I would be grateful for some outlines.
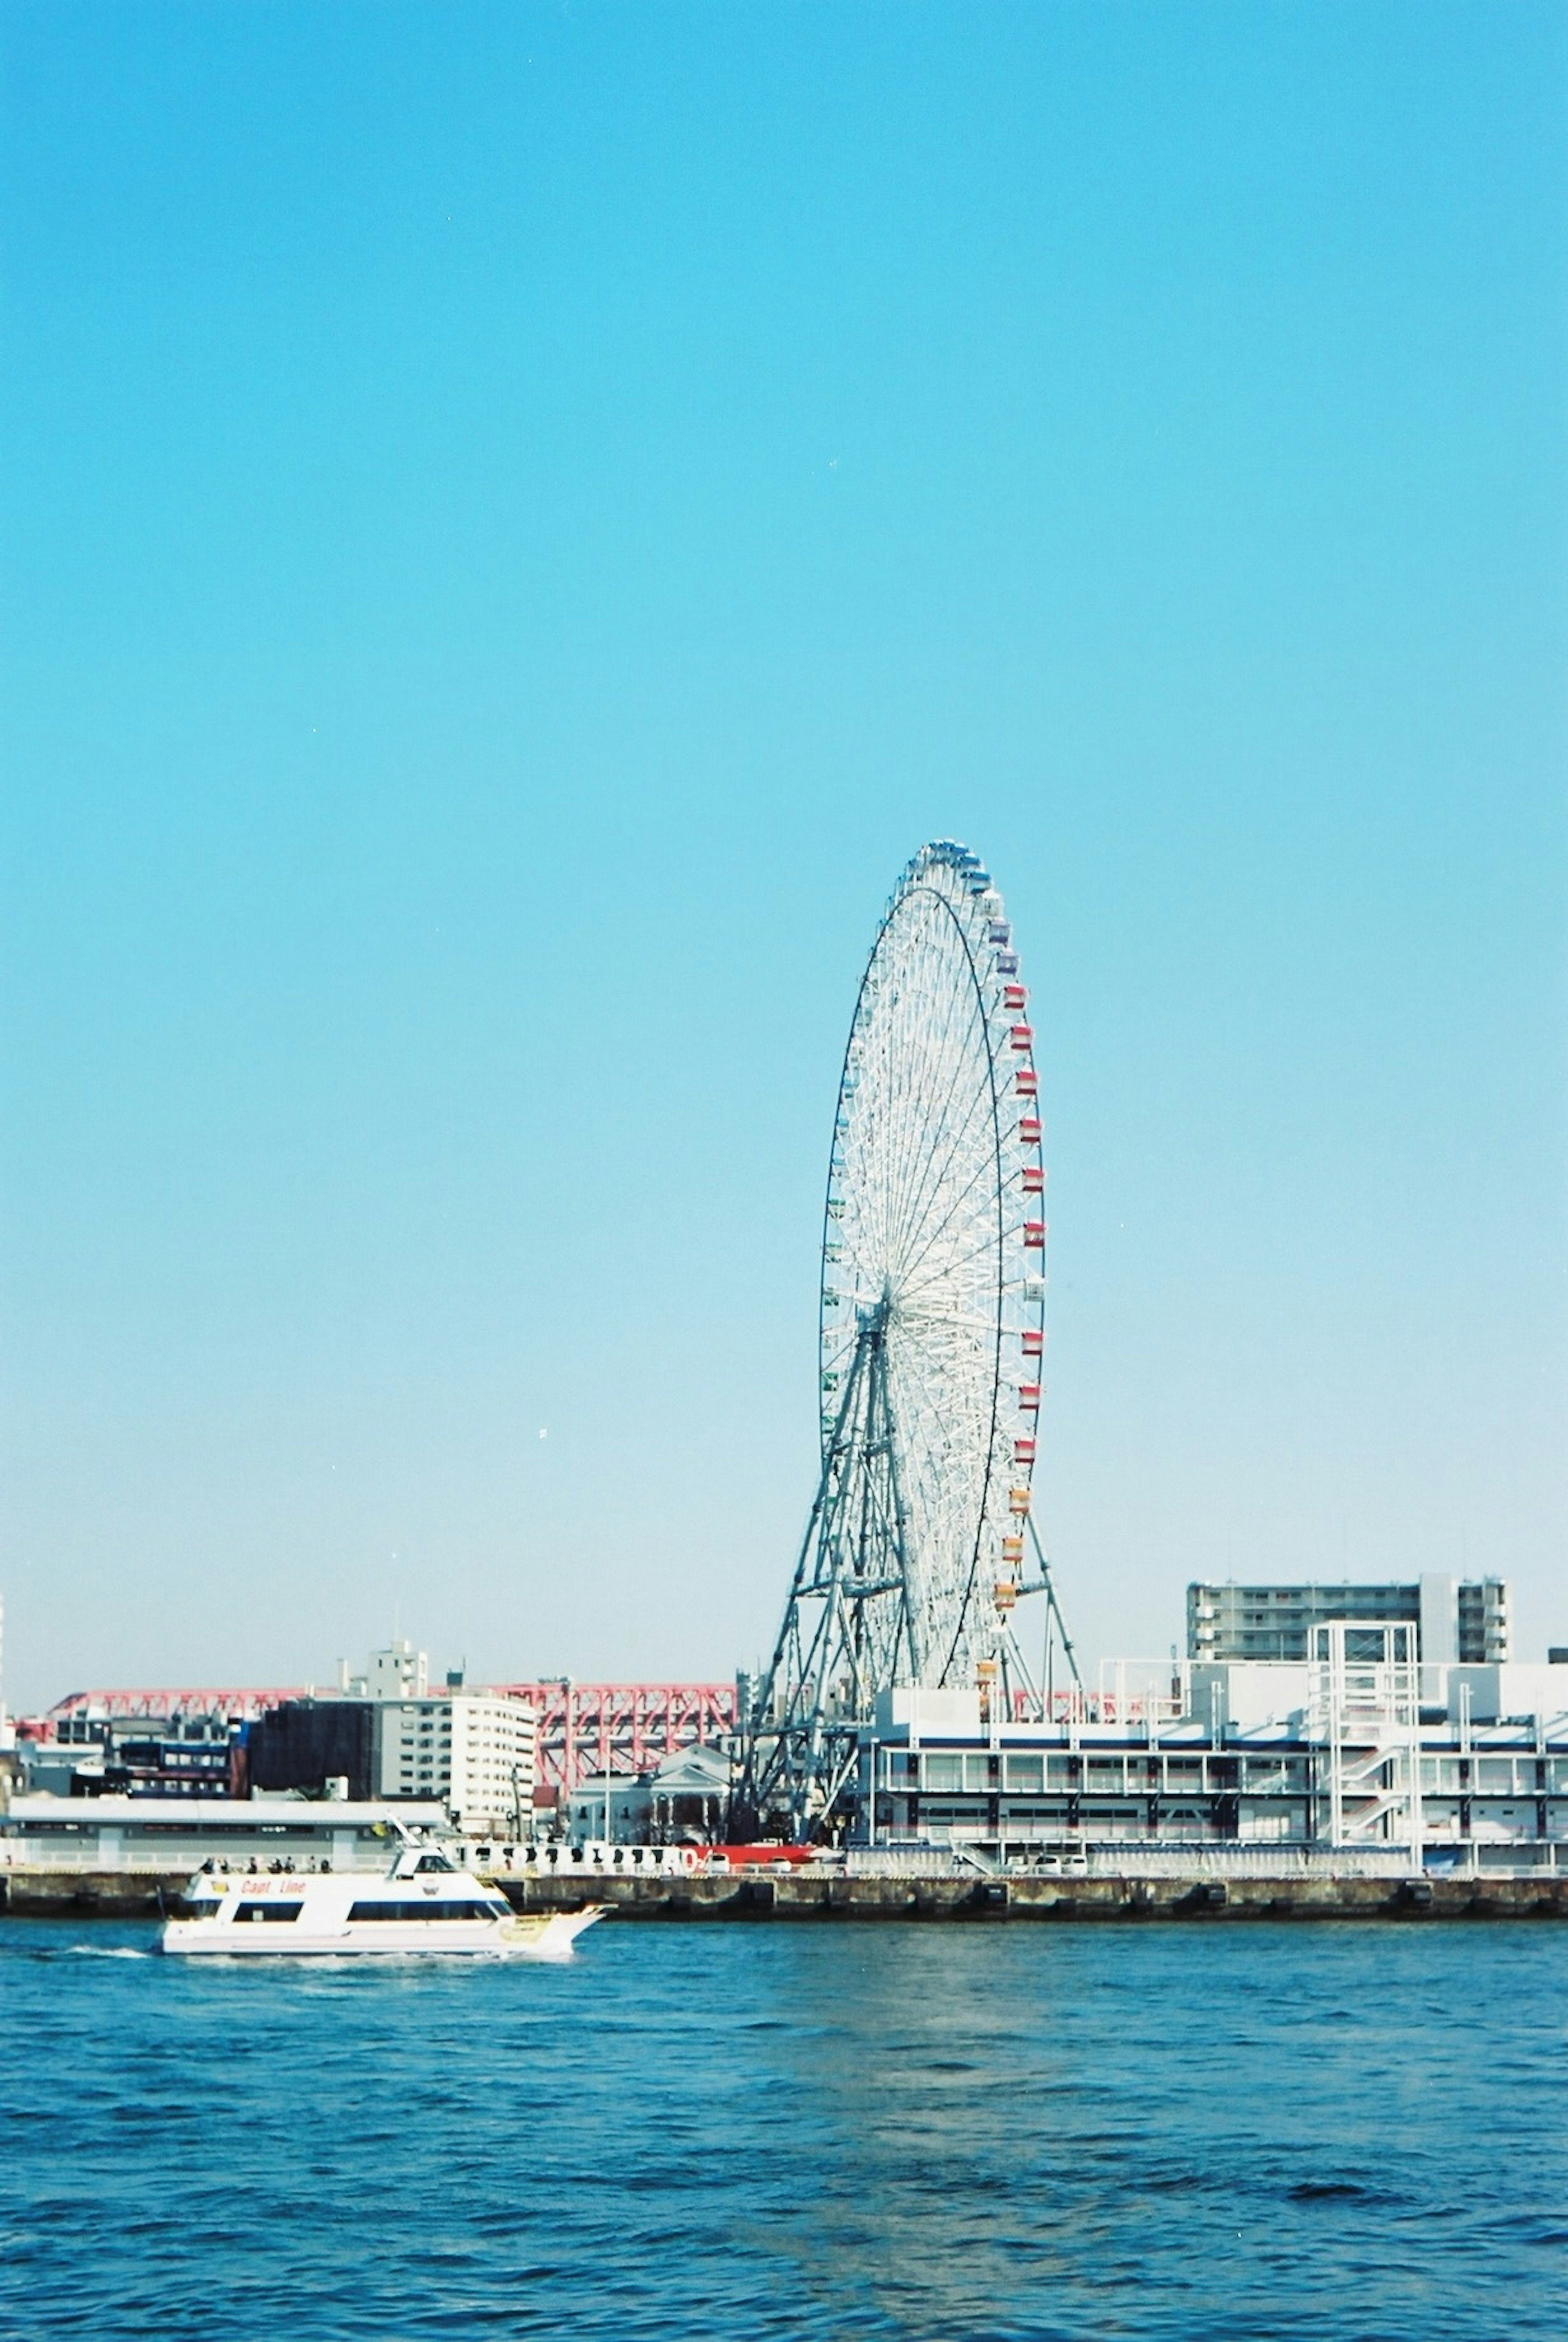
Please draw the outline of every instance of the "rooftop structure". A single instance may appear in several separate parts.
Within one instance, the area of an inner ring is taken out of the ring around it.
[[[361,1690],[372,1701],[424,1697],[428,1690],[429,1669],[427,1655],[405,1638],[394,1638],[390,1646],[371,1654],[365,1678],[348,1687]]]

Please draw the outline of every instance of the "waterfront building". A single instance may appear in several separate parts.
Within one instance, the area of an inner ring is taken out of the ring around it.
[[[529,1703],[505,1693],[467,1689],[460,1671],[449,1672],[444,1693],[430,1694],[427,1658],[406,1642],[397,1642],[372,1657],[345,1695],[318,1699],[312,1692],[156,1691],[75,1695],[49,1717],[50,1735],[25,1736],[18,1754],[24,1789],[77,1799],[126,1794],[137,1798],[287,1793],[358,1802],[441,1799],[460,1830],[522,1837],[532,1825],[537,1725]]]
[[[70,1695],[42,1717],[19,1720],[14,1770],[21,1789],[59,1795],[212,1796],[243,1791],[243,1768],[236,1760],[247,1726],[294,1694],[281,1689],[167,1686],[135,1690],[84,1691]]]
[[[600,1837],[614,1843],[714,1843],[724,1837],[731,1788],[730,1760],[723,1747],[698,1746],[673,1750],[654,1769],[634,1777],[614,1773],[584,1776],[558,1808],[565,1834],[574,1839]]]
[[[1416,1626],[1419,1659],[1430,1665],[1500,1663],[1510,1657],[1509,1588],[1503,1578],[1463,1580],[1445,1573],[1425,1573],[1416,1581],[1366,1584],[1314,1582],[1293,1584],[1192,1583],[1187,1588],[1187,1656],[1195,1661],[1306,1662],[1311,1630],[1320,1624],[1349,1620]]]
[[[562,1794],[547,1820],[554,1833],[574,1842],[592,1840],[627,1845],[649,1843],[652,1832],[651,1775],[584,1774],[570,1792]]]
[[[240,1728],[225,1717],[167,1716],[138,1719],[80,1716],[58,1719],[56,1737],[25,1736],[18,1744],[16,1768],[21,1787],[60,1796],[109,1794],[212,1797],[232,1793],[235,1783],[235,1755]]]
[[[1317,1626],[1303,1666],[1255,1662],[1183,1669],[1176,1689],[1121,1701],[1062,1698],[1050,1722],[1009,1719],[977,1691],[897,1689],[881,1695],[874,1726],[862,1731],[854,1837],[863,1847],[969,1852],[990,1861],[1027,1861],[1094,1847],[1133,1864],[1213,1853],[1424,1865],[1568,1873],[1568,1667],[1453,1667],[1441,1716],[1423,1708],[1426,1671],[1416,1659],[1413,1624],[1333,1620]]]
[[[166,1798],[111,1794],[89,1798],[26,1794],[14,1797],[0,1817],[0,1873],[28,1871],[85,1877],[193,1873],[207,1861],[239,1869],[385,1869],[388,1838],[398,1826],[436,1833],[449,1827],[445,1807],[437,1801],[387,1803],[284,1797],[239,1799],[183,1796]]]
[[[538,1686],[470,1689],[460,1668],[448,1671],[444,1689],[433,1689],[428,1656],[401,1636],[370,1656],[358,1674],[341,1665],[334,1691],[173,1687],[75,1692],[45,1716],[25,1722],[9,1782],[0,1776],[0,1803],[15,1793],[19,1811],[50,1815],[62,1826],[49,1836],[92,1850],[101,1826],[113,1856],[119,1799],[136,1800],[136,1837],[167,1827],[159,1802],[192,1800],[192,1829],[227,1796],[243,1808],[222,1825],[245,1841],[244,1801],[289,1798],[332,1803],[340,1819],[347,1807],[421,1811],[434,1803],[457,1832],[485,1840],[524,1843],[538,1827],[590,1837],[602,1832],[605,1779],[594,1777],[573,1815],[566,1784],[582,1783],[590,1749],[608,1761],[613,1837],[626,1842],[646,1834],[654,1777],[671,1763],[698,1769],[659,1789],[660,1829],[720,1835],[728,1788],[727,1762],[699,1744],[723,1736],[733,1720],[733,1688],[714,1684],[575,1685],[561,1677]],[[305,1823],[265,1824],[298,1836]]]
[[[650,1783],[652,1837],[657,1842],[667,1843],[684,1840],[711,1843],[724,1837],[729,1795],[730,1767],[727,1756],[721,1748],[696,1746],[674,1753],[658,1767]]]

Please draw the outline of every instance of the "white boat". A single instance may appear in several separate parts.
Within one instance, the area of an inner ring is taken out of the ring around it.
[[[165,1954],[248,1957],[439,1955],[552,1960],[567,1957],[575,1938],[604,1913],[603,1904],[574,1912],[516,1916],[502,1895],[434,1847],[405,1843],[385,1875],[345,1872],[266,1873],[203,1870],[191,1880],[185,1892],[185,1915],[166,1919],[160,1946]]]

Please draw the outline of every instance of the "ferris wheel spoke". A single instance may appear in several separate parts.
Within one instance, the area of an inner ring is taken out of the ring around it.
[[[934,1117],[927,1128],[919,1185],[914,1191],[912,1206],[904,1220],[903,1255],[908,1258],[908,1239],[929,1226],[931,1214],[955,1170],[985,1148],[992,1117],[988,1081],[975,1082],[975,1069],[971,1066],[964,1069],[972,1087],[955,1106],[951,1093],[958,1087],[955,1076],[941,1117]]]
[[[915,928],[907,971],[898,985],[900,1003],[907,1011],[927,1004],[939,1021],[927,1024],[914,1046],[905,1047],[902,1079],[894,1104],[887,1137],[887,1247],[889,1259],[894,1256],[896,1231],[906,1217],[912,1186],[920,1177],[922,1162],[964,1069],[952,1028],[956,994],[940,962],[944,939],[950,952],[959,936],[949,907],[927,887],[912,894],[908,916]]]
[[[905,1133],[905,1160],[911,1170],[904,1184],[907,1204],[899,1233],[917,1224],[929,1195],[938,1189],[948,1166],[963,1146],[974,1114],[989,1107],[989,1053],[976,1046],[976,1025],[984,1030],[984,1016],[977,990],[950,977],[945,986],[948,1014],[944,1029],[944,1040],[954,1040],[941,1101],[920,1099],[919,1149],[913,1143],[914,1133]],[[960,1087],[967,1080],[973,1093],[956,1104]],[[961,1019],[956,1037],[952,1029],[954,1016]],[[963,966],[969,965],[965,949]]]
[[[900,1228],[895,1256],[903,1267],[909,1262],[911,1243],[931,1232],[931,1213],[937,1207],[955,1166],[961,1166],[966,1154],[973,1156],[989,1118],[989,1098],[979,1096],[967,1100],[962,1117],[950,1116],[931,1127],[921,1169],[921,1179]]]
[[[938,1289],[954,1279],[957,1272],[966,1268],[978,1272],[983,1263],[988,1266],[994,1262],[998,1250],[998,1230],[994,1226],[976,1231],[964,1251],[946,1256],[931,1266],[927,1276],[912,1283],[908,1288],[908,1297],[913,1300],[925,1292]],[[999,1281],[992,1271],[991,1290],[999,1290]],[[991,1319],[992,1331],[995,1330],[996,1319]]]
[[[974,1165],[965,1186],[953,1197],[943,1218],[928,1230],[920,1254],[912,1260],[901,1264],[902,1280],[912,1292],[921,1289],[916,1272],[924,1266],[942,1238],[967,1214],[977,1230],[984,1226],[986,1240],[994,1244],[1000,1234],[994,1183],[996,1166],[984,1159]],[[960,1260],[972,1256],[961,1254]]]

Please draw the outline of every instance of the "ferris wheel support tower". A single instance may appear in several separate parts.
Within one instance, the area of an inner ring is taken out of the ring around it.
[[[748,1828],[778,1820],[798,1836],[833,1826],[880,1692],[903,1685],[976,1686],[984,1703],[1039,1708],[1042,1695],[1014,1634],[1014,1606],[1039,1592],[1059,1623],[1043,1547],[1034,1536],[1038,1576],[1025,1572],[1044,1346],[1045,1168],[1028,997],[1002,897],[975,854],[951,841],[935,841],[908,864],[884,913],[861,985],[841,1076],[824,1224],[820,1311],[822,1472],[778,1638],[752,1716],[743,1718],[737,1816]]]

